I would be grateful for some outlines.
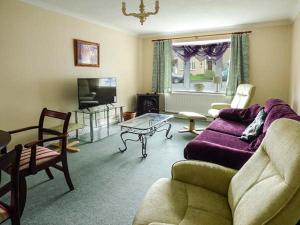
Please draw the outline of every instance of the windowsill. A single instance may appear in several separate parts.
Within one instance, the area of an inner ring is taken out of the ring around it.
[[[188,94],[203,95],[213,95],[226,96],[225,93],[219,92],[207,92],[195,91],[181,90],[183,91],[177,90],[179,91],[171,91],[171,94]]]

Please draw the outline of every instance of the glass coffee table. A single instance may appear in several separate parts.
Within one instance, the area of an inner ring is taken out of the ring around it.
[[[169,121],[172,117],[173,119],[173,115],[162,114],[152,113],[148,113],[143,115],[129,120],[124,122],[120,123],[121,129],[122,131],[120,135],[125,148],[119,148],[120,151],[123,152],[127,150],[127,141],[133,141],[142,143],[142,156],[143,158],[147,157],[147,138],[153,136],[157,132],[166,131],[165,135],[167,139],[171,139],[172,135],[169,134],[171,129],[171,125]],[[137,135],[137,139],[123,138],[127,134],[132,134]]]

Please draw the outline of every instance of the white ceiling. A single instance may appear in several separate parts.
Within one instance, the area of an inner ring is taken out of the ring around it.
[[[48,9],[76,17],[106,26],[142,35],[172,33],[178,33],[194,31],[202,31],[222,29],[229,27],[233,27],[248,24],[260,23],[292,19],[296,13],[299,5],[297,0],[160,0],[160,9],[159,14],[149,17],[142,27],[137,18],[123,16],[121,12],[121,0],[22,0],[26,2]],[[137,11],[140,0],[126,0],[128,11]],[[144,0],[148,11],[153,11],[155,0]]]

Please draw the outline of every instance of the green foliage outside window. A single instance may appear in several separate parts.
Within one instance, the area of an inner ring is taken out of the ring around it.
[[[211,70],[206,70],[204,74],[194,74],[190,73],[190,81],[212,81],[214,76],[215,76],[215,72]]]

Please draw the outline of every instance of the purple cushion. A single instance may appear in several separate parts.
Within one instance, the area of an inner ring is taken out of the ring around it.
[[[227,147],[217,144],[205,141],[206,140],[194,140],[189,143],[186,147],[184,151],[184,155],[186,159],[193,159],[205,161],[214,163],[228,167],[236,169],[240,169],[252,155],[252,152],[244,151],[235,148]]]
[[[246,109],[233,109],[235,108],[228,109],[224,109],[220,111],[219,117],[224,119],[227,120],[235,121],[245,123],[251,123],[255,118],[259,112],[263,107],[257,104],[255,104]]]
[[[219,132],[228,134],[233,135],[239,137],[241,136],[243,132],[246,128],[248,124],[246,124],[239,122],[227,120],[221,119],[223,118],[219,118],[210,123],[209,126],[206,128],[209,130],[217,131]]]
[[[224,146],[237,149],[248,151],[248,149],[249,143],[243,141],[239,139],[239,137],[215,131],[209,130],[204,130],[201,134],[197,136],[194,140],[200,141],[204,141],[208,142],[213,143]]]

